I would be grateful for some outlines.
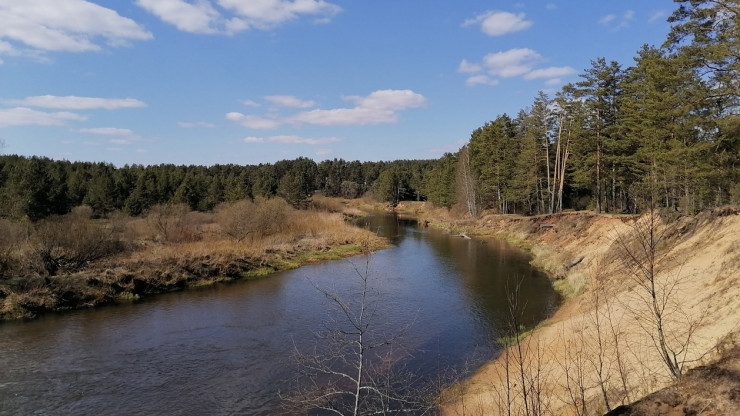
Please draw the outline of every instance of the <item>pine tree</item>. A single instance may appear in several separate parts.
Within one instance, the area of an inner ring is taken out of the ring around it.
[[[577,83],[574,92],[575,98],[584,99],[587,105],[588,116],[585,127],[590,133],[590,140],[594,157],[593,166],[593,190],[595,202],[595,211],[600,212],[604,209],[608,210],[617,204],[613,201],[605,207],[608,174],[606,168],[612,171],[612,183],[616,178],[617,160],[614,156],[616,152],[614,148],[617,140],[617,117],[622,85],[622,73],[620,65],[614,61],[607,63],[604,57],[591,62],[592,67],[580,76],[584,79]]]

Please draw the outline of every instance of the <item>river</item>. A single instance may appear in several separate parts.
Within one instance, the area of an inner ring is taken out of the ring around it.
[[[310,351],[317,343],[315,335],[329,318],[326,299],[316,288],[341,292],[358,283],[356,268],[364,272],[364,257],[307,266],[257,281],[239,282],[157,296],[137,303],[46,316],[34,321],[0,324],[0,415],[128,415],[132,414],[203,415],[271,415],[280,413],[279,393],[287,390],[294,366],[292,350]],[[385,324],[408,326],[401,341],[414,357],[406,364],[409,369],[430,378],[452,369],[463,375],[496,355],[496,342],[507,313],[506,289],[507,281],[522,280],[520,296],[526,300],[525,322],[530,326],[546,317],[556,308],[558,300],[546,276],[530,267],[528,254],[498,240],[470,240],[418,228],[414,222],[384,215],[371,216],[361,224],[390,239],[397,247],[373,253],[368,261],[371,286],[378,296],[380,320]]]

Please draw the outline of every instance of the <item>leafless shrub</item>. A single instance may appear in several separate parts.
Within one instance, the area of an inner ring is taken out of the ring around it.
[[[19,251],[21,244],[27,239],[27,230],[25,225],[9,221],[10,220],[0,219],[0,278],[6,277],[19,267],[21,262]]]
[[[218,222],[224,233],[240,242],[248,238],[258,239],[277,234],[285,230],[290,226],[289,221],[293,209],[283,200],[279,198],[266,199],[258,198],[254,203],[248,200],[244,200],[222,207],[218,211]]]
[[[158,204],[150,208],[146,216],[146,221],[159,240],[166,242],[172,242],[176,240],[176,236],[182,236],[186,216],[190,210],[186,204]]]
[[[660,268],[668,263],[670,248],[665,237],[670,234],[668,225],[661,223],[657,209],[651,209],[631,225],[631,231],[627,234],[617,234],[616,243],[620,251],[620,262],[627,275],[631,278],[636,287],[632,292],[636,306],[627,305],[637,322],[650,339],[662,362],[672,378],[678,378],[683,374],[686,364],[692,361],[694,338],[702,322],[702,317],[692,317],[678,300],[681,280],[680,271],[670,276],[659,276]]]
[[[399,365],[399,359],[407,355],[403,348],[399,348],[399,339],[408,327],[390,328],[378,319],[379,306],[377,292],[373,289],[369,269],[370,254],[366,254],[364,270],[355,266],[358,288],[352,295],[342,295],[317,287],[329,304],[337,313],[336,319],[325,322],[325,330],[316,334],[317,346],[312,352],[295,351],[299,369],[293,394],[285,398],[285,409],[295,414],[306,414],[317,411],[338,415],[423,414],[433,407],[431,399],[438,394],[425,389],[416,389],[416,376]]]
[[[505,414],[510,415],[540,416],[550,413],[550,403],[544,387],[549,383],[549,373],[544,367],[546,346],[542,345],[539,340],[527,335],[521,320],[526,304],[520,297],[522,280],[520,277],[512,286],[507,282],[506,288],[508,307],[508,315],[505,327],[506,337],[499,341],[505,348],[503,353],[505,389],[496,392],[498,405],[504,408]]]
[[[564,345],[564,356],[559,359],[558,363],[565,376],[560,380],[561,387],[565,392],[565,397],[561,399],[573,415],[580,416],[588,416],[587,397],[587,392],[590,388],[587,384],[588,371],[587,364],[587,352],[584,334],[585,326],[582,320],[568,326],[563,325],[560,329],[560,337],[563,341]]]
[[[90,219],[93,211],[88,207],[82,207],[65,216],[51,217],[38,223],[31,238],[35,253],[39,258],[44,272],[52,277],[60,272],[72,272],[79,271],[92,262],[115,254],[123,250],[123,245],[114,235],[111,228],[102,223]]]

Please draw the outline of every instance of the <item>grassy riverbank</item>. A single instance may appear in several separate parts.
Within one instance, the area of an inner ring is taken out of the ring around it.
[[[740,208],[730,207],[703,212],[695,216],[631,216],[570,213],[532,217],[506,216],[485,213],[477,220],[459,218],[449,212],[417,203],[405,203],[400,208],[417,214],[422,223],[456,234],[502,238],[531,252],[534,264],[550,274],[556,287],[568,299],[555,315],[512,349],[480,369],[468,380],[448,390],[443,396],[444,415],[563,414],[594,415],[616,409],[628,411],[627,405],[660,389],[670,389],[644,399],[640,406],[632,409],[662,409],[660,414],[673,414],[682,409],[701,409],[704,414],[735,414],[740,408],[732,392],[740,390],[740,381],[723,376],[728,365],[736,370],[740,319]],[[680,365],[681,378],[671,374],[661,353],[645,282],[639,265],[645,265],[648,258],[653,258],[654,285],[662,316],[663,334],[672,360]],[[651,239],[654,250],[641,251],[641,244]],[[666,393],[672,398],[666,405]]]
[[[105,219],[91,219],[89,210],[80,207],[67,216],[51,218],[38,224],[1,222],[0,245],[0,320],[27,319],[41,314],[113,303],[130,302],[155,294],[237,280],[261,278],[275,272],[296,268],[305,264],[338,259],[386,247],[388,243],[369,231],[355,227],[345,221],[346,216],[360,213],[349,208],[343,214],[343,205],[317,198],[315,210],[297,211],[278,199],[224,205],[212,213],[191,212],[183,206],[157,206],[142,218],[115,216]]]

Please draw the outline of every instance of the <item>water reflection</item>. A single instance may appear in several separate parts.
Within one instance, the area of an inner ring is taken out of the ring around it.
[[[279,413],[278,391],[289,388],[285,381],[291,377],[293,345],[305,351],[316,345],[314,335],[328,317],[325,301],[312,285],[348,291],[359,258],[305,267],[265,279],[159,296],[138,304],[117,306],[44,317],[35,322],[0,324],[0,414],[208,414],[269,415]],[[399,326],[415,321],[402,342],[415,353],[408,367],[430,377],[452,368],[474,367],[495,354],[501,314],[506,310],[505,281],[513,276],[523,277],[522,296],[526,297],[529,320],[538,320],[550,312],[558,299],[543,276],[530,268],[526,254],[497,241],[467,240],[417,228],[412,222],[392,216],[377,216],[366,219],[363,225],[390,239],[397,247],[372,254],[370,269],[383,306],[379,317],[384,323]]]

